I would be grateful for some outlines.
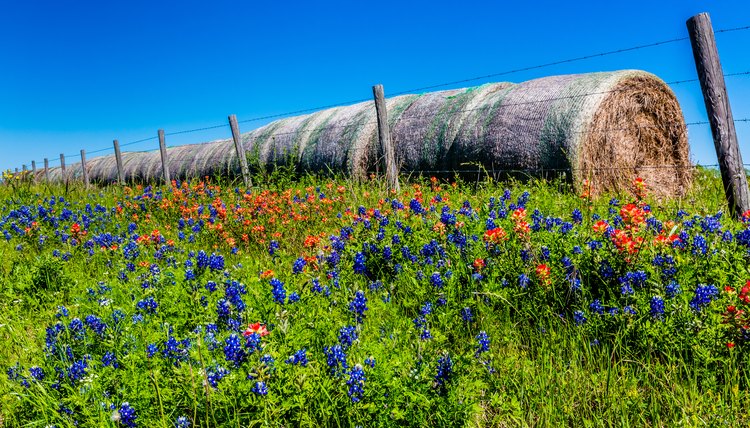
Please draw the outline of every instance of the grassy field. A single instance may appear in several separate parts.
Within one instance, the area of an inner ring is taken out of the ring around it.
[[[364,183],[308,177],[293,181],[281,175],[248,192],[226,183],[191,182],[165,187],[62,188],[14,182],[0,188],[0,281],[0,364],[7,375],[0,379],[0,426],[363,426],[748,426],[748,310],[750,306],[750,218],[734,219],[727,215],[717,171],[697,170],[694,187],[680,200],[653,201],[646,183],[635,182],[628,192],[591,198],[560,182],[457,182],[425,179],[402,184],[402,193],[389,193],[379,179]]]

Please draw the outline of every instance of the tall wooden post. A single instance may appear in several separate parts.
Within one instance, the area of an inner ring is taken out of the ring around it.
[[[89,185],[89,178],[87,169],[86,160],[85,149],[80,149],[81,162],[82,176],[84,183],[84,184],[87,188]]]
[[[32,178],[34,182],[36,182],[37,174],[37,170],[35,160],[33,160],[31,161],[32,171]]]
[[[62,152],[60,155],[61,170],[61,174],[63,183],[67,183],[66,171],[65,158],[64,154]]]
[[[235,114],[232,114],[228,117],[237,155],[239,160],[244,183],[246,188],[252,187],[252,183],[250,177],[249,170],[245,153],[242,143],[237,119]]]
[[[44,158],[44,173],[45,181],[48,182],[49,182],[49,163],[48,158]]]
[[[740,152],[732,113],[728,97],[723,73],[719,58],[715,37],[708,13],[701,13],[690,18],[686,23],[691,41],[696,67],[702,90],[719,164],[726,197],[730,211],[735,216],[739,216],[750,209],[750,191]]]
[[[165,135],[164,130],[160,129],[158,131],[158,135],[162,165],[163,173],[163,178],[166,184],[169,185],[171,184],[171,180],[170,175],[168,164],[168,156],[165,143]]]
[[[398,176],[398,168],[395,158],[395,150],[392,142],[390,130],[388,123],[386,105],[383,86],[379,84],[372,87],[375,103],[378,126],[379,143],[383,151],[385,167],[384,168],[389,189],[399,192],[400,188]]]
[[[122,157],[119,142],[116,138],[113,142],[116,160],[116,163],[118,175],[118,182],[120,185],[124,184],[124,174],[122,161]]]

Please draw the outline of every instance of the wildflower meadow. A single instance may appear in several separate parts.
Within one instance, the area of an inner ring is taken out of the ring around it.
[[[414,179],[397,192],[388,192],[380,179],[363,182],[315,177],[269,182],[250,190],[217,180],[173,181],[171,186],[94,187],[47,185],[19,181],[0,186],[0,277],[2,281],[0,308],[0,426],[214,427],[219,426],[748,426],[750,321],[750,212],[738,219],[727,214],[716,170],[698,169],[694,186],[680,199],[654,199],[647,182],[637,179],[620,193],[595,196],[595,187],[576,191],[567,182]]]

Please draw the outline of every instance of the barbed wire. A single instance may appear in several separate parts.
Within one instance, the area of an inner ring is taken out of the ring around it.
[[[528,71],[564,64],[612,55],[660,46],[688,40],[687,36],[675,38],[623,48],[607,51],[529,66],[516,68],[494,73],[414,88],[393,93],[388,95],[394,96],[444,87]],[[366,98],[303,109],[282,113],[262,116],[238,121],[238,123],[246,123],[294,115],[361,102],[371,101],[371,98]],[[228,126],[228,124],[221,124],[212,126],[169,132],[164,135],[169,136],[185,134],[221,128]],[[715,30],[714,33],[718,34],[750,30],[750,25],[746,26],[736,27]],[[119,145],[124,147],[156,139],[158,137],[148,137]],[[698,81],[698,79],[686,79],[670,82],[666,84],[676,85]],[[728,74],[724,77],[750,75],[750,71]],[[109,148],[103,148],[87,152],[93,154],[113,150]],[[80,154],[64,155],[70,157],[80,156]]]

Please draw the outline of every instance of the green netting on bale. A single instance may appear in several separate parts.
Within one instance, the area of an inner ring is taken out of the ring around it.
[[[394,97],[386,100],[389,125],[396,151],[397,161],[402,172],[475,171],[479,167],[496,172],[521,170],[534,176],[549,171],[570,170],[576,182],[586,178],[603,183],[602,188],[615,188],[636,175],[648,175],[654,186],[666,193],[679,193],[690,180],[689,175],[677,169],[690,166],[684,120],[679,105],[669,87],[655,76],[641,71],[621,71],[545,77],[520,83],[490,83],[476,87]],[[242,135],[241,141],[253,165],[267,166],[292,162],[301,171],[343,172],[359,178],[379,169],[383,155],[378,143],[377,120],[373,101],[278,120]],[[172,177],[181,178],[218,174],[239,174],[239,165],[232,140],[226,139],[206,143],[167,148]],[[163,176],[159,152],[122,153],[126,179],[136,181],[158,180]],[[88,164],[90,179],[102,182],[116,181],[117,174],[114,156],[91,159]],[[70,165],[66,174],[68,178],[81,176],[80,165]],[[58,167],[50,172],[53,179],[63,179]],[[674,170],[663,168],[655,173],[650,167],[674,165]]]

